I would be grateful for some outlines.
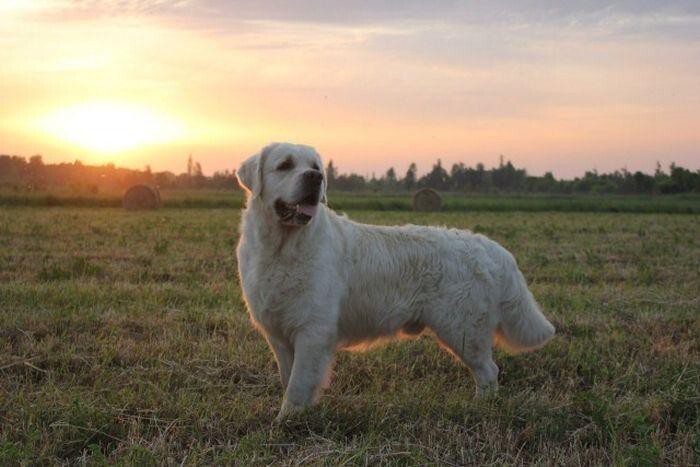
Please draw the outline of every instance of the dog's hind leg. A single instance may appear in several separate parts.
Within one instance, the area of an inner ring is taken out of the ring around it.
[[[312,333],[305,333],[297,336],[294,352],[294,360],[289,381],[281,408],[277,418],[278,422],[314,403],[319,394],[326,379],[333,360],[333,352],[336,344],[330,339],[324,338]]]
[[[498,390],[498,376],[499,370],[492,357],[493,339],[491,331],[470,329],[471,332],[467,332],[467,326],[454,326],[454,322],[449,325],[432,327],[441,344],[448,350],[459,358],[471,371],[475,380],[477,396]]]

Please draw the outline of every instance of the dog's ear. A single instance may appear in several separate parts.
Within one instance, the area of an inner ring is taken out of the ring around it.
[[[242,163],[236,172],[236,175],[240,186],[254,195],[257,190],[257,176],[259,160],[259,154],[255,154]]]
[[[242,163],[236,173],[239,183],[243,188],[250,192],[253,197],[258,197],[262,194],[263,188],[263,172],[265,161],[270,152],[279,144],[277,143],[272,143],[261,150],[261,152],[250,157]]]

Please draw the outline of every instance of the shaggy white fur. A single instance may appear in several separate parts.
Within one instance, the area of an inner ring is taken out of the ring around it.
[[[277,360],[285,395],[277,420],[281,420],[315,401],[328,374],[336,350],[342,348],[362,348],[380,339],[403,335],[418,335],[425,329],[431,330],[440,342],[471,369],[479,393],[497,388],[498,368],[491,357],[494,340],[513,353],[541,347],[556,331],[540,311],[512,255],[498,244],[482,235],[462,230],[418,226],[384,227],[359,224],[337,214],[322,203],[325,198],[325,180],[318,184],[323,165],[315,150],[307,146],[278,143],[269,146],[243,163],[237,173],[241,184],[248,190],[247,204],[242,217],[241,236],[237,251],[240,278],[244,295],[252,320],[264,335]]]

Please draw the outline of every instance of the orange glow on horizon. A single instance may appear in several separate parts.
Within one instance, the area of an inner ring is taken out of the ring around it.
[[[181,122],[146,107],[130,104],[107,102],[91,102],[57,109],[38,119],[37,126],[49,137],[104,155],[115,155],[121,152],[150,145],[174,142],[183,139],[186,134],[186,128]]]

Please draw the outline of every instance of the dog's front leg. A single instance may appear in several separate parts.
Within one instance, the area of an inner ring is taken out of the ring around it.
[[[334,339],[330,338],[322,333],[316,332],[302,332],[295,338],[294,359],[290,379],[286,390],[281,408],[276,420],[278,422],[314,403],[319,394],[332,362],[335,345]]]
[[[291,374],[294,356],[293,348],[289,342],[285,340],[271,335],[266,336],[269,345],[272,350],[278,365],[282,387],[286,390]]]

